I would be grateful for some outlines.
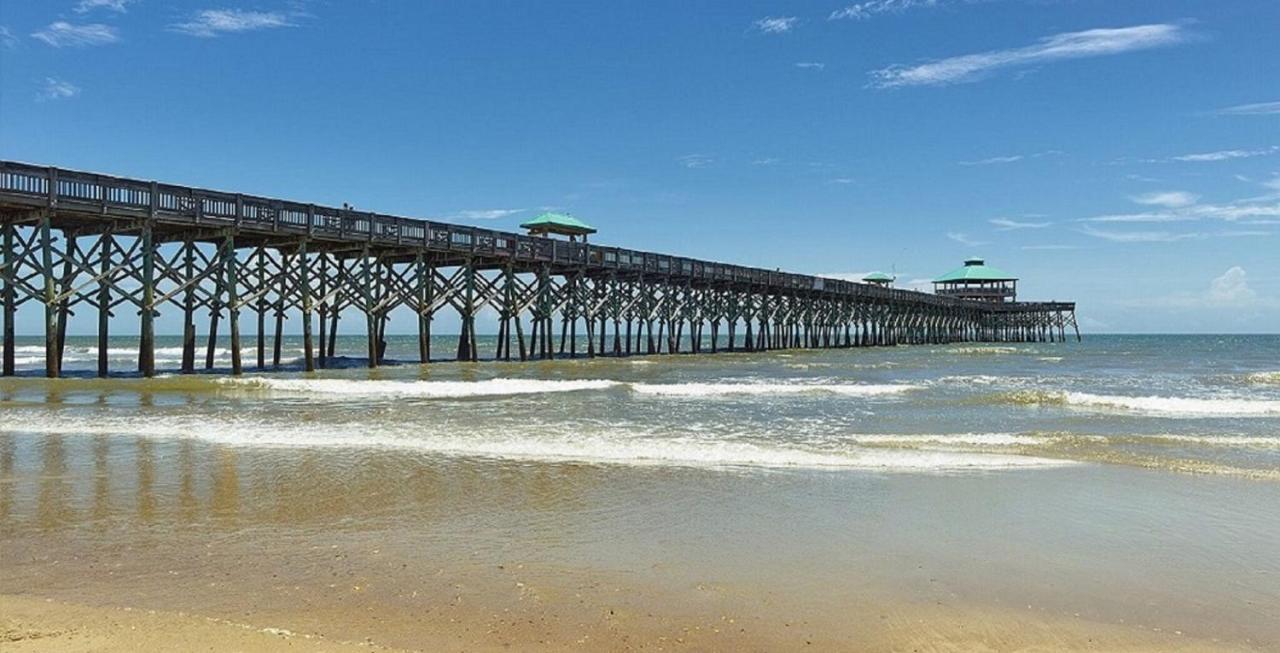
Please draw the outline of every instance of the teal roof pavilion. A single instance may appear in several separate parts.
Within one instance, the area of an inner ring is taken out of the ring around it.
[[[520,227],[536,234],[552,233],[573,236],[596,233],[596,229],[567,213],[551,212],[545,212],[530,220],[521,224]]]
[[[933,283],[974,282],[1001,281],[1013,281],[1018,278],[998,268],[986,265],[983,258],[970,258],[965,260],[964,266],[951,271],[935,279]]]
[[[868,283],[884,284],[891,283],[895,280],[895,277],[885,273],[877,271],[867,274],[861,280]]]

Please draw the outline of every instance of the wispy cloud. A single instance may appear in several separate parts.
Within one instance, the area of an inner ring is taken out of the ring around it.
[[[18,40],[6,26],[0,25],[0,48],[9,49],[15,48],[18,44]]]
[[[690,169],[699,169],[709,167],[714,163],[715,159],[709,156],[700,154],[690,154],[679,157],[677,160],[683,167]]]
[[[767,17],[754,21],[753,27],[760,32],[771,34],[780,34],[790,32],[798,23],[798,18],[793,16],[787,16],[785,17]]]
[[[515,214],[522,213],[528,209],[516,208],[514,209],[474,209],[458,211],[443,217],[444,220],[493,220],[505,218]]]
[[[751,163],[756,166],[772,166],[777,165],[783,161],[779,158],[775,157],[764,157],[753,160]]]
[[[966,246],[975,247],[989,244],[985,241],[979,241],[970,237],[967,234],[959,232],[947,232],[946,237],[951,240]]]
[[[961,165],[970,166],[987,165],[1007,163],[1011,163],[1023,160],[1026,155],[1017,154],[1019,155],[996,156],[983,159],[957,162]]]
[[[1280,200],[1267,196],[1255,198],[1249,198],[1223,204],[1205,204],[1197,203],[1163,210],[1128,213],[1106,214],[1081,219],[1080,222],[1097,223],[1161,223],[1184,222],[1203,220],[1216,220],[1246,224],[1266,224],[1265,220],[1280,218]]]
[[[1081,233],[1112,242],[1121,243],[1164,243],[1175,242],[1183,240],[1204,238],[1204,234],[1187,232],[1153,231],[1125,231],[1103,230],[1087,225],[1081,229]]]
[[[102,8],[119,13],[123,13],[127,11],[128,5],[137,0],[81,0],[73,9],[76,13],[85,13],[98,8]]]
[[[828,183],[842,185],[847,185],[856,183],[856,179],[847,177],[838,177],[838,178],[829,179]]]
[[[1051,156],[1056,156],[1064,153],[1059,150],[1048,150],[1029,154],[1017,154],[1001,156],[995,156],[976,160],[958,161],[959,165],[970,166],[979,166],[1012,163],[1028,159],[1033,159]]]
[[[290,27],[294,25],[287,14],[279,12],[266,12],[237,9],[206,9],[198,12],[188,21],[171,25],[170,30],[198,37],[210,38],[225,34],[246,32],[267,29]]]
[[[1267,115],[1280,114],[1280,101],[1256,103],[1238,105],[1221,109],[1216,112],[1219,115],[1232,115],[1236,116],[1247,115]]]
[[[1058,244],[1043,244],[1039,245],[1024,245],[1019,248],[1026,251],[1061,251],[1079,249],[1079,247],[1074,245]]]
[[[82,89],[68,82],[50,77],[47,78],[37,94],[37,101],[45,101],[69,98],[77,96]]]
[[[828,16],[828,20],[865,20],[880,14],[893,13],[898,13],[915,8],[930,8],[945,4],[939,0],[866,0],[835,10]]]
[[[1271,155],[1280,152],[1280,146],[1273,146],[1255,149],[1236,149],[1199,153],[1194,153],[1171,157],[1165,161],[1188,162],[1214,162]]]
[[[801,69],[817,70],[818,71],[825,69],[825,64],[821,62],[798,62],[794,64],[794,66]]]
[[[1045,38],[1030,46],[958,56],[914,65],[894,65],[871,72],[871,86],[882,88],[929,85],[942,85],[974,81],[993,71],[1065,60],[1112,55],[1173,45],[1189,40],[1190,36],[1183,27],[1173,24],[1150,24],[1119,28],[1102,28],[1056,34]]]
[[[1007,218],[995,218],[989,220],[989,223],[996,227],[1000,231],[1028,229],[1037,229],[1049,227],[1052,223],[1050,222],[1027,222],[1019,221]]]
[[[1188,206],[1196,203],[1200,196],[1189,192],[1181,191],[1158,191],[1132,196],[1131,200],[1138,204],[1150,206],[1159,206],[1169,208],[1176,208]]]
[[[64,21],[55,21],[42,30],[32,33],[32,37],[54,47],[79,47],[99,45],[114,43],[119,40],[118,33],[114,27],[102,24],[74,24]]]

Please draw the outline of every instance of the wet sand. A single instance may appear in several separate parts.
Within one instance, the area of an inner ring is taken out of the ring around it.
[[[1274,483],[1086,464],[1055,469],[946,474],[732,470],[454,459],[360,450],[240,449],[196,442],[66,436],[0,436],[0,599],[6,650],[87,650],[187,649],[196,642],[211,650],[342,650],[342,643],[414,650],[1177,650],[1274,650],[1280,643],[1279,487]]]

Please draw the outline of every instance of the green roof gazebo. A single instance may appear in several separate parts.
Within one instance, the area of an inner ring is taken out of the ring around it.
[[[967,258],[963,266],[947,273],[933,280],[935,294],[963,299],[996,302],[1009,302],[1016,301],[1016,286],[1017,278],[1004,271],[986,264],[983,258]]]
[[[887,287],[891,286],[895,279],[895,277],[882,272],[877,271],[868,274],[862,278],[862,281],[866,283]]]
[[[546,212],[520,225],[521,228],[528,230],[529,235],[546,237],[549,233],[567,236],[572,242],[580,236],[585,243],[589,234],[596,233],[597,229],[566,213]]]

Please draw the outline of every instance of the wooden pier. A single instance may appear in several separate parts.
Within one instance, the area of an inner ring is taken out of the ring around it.
[[[323,368],[334,355],[341,318],[357,314],[364,322],[369,366],[383,362],[387,321],[392,310],[407,309],[417,316],[419,361],[430,362],[432,321],[441,310],[456,310],[462,321],[455,355],[458,360],[479,361],[475,324],[477,314],[488,307],[499,315],[495,360],[547,359],[559,356],[697,353],[964,342],[1064,342],[1069,326],[1079,338],[1073,302],[983,302],[854,282],[408,218],[10,162],[0,160],[0,301],[3,305],[3,375],[14,375],[16,310],[30,301],[43,306],[46,376],[60,375],[68,317],[81,308],[97,311],[98,375],[107,376],[112,316],[135,310],[140,322],[138,372],[155,375],[155,318],[163,311],[181,312],[184,320],[182,373],[212,368],[220,328],[229,331],[232,374],[243,372],[241,322],[247,312],[257,320],[257,368],[279,367],[285,318],[297,316],[307,371]],[[208,314],[202,361],[198,361],[197,312]],[[268,320],[274,321],[269,361],[267,348]]]

